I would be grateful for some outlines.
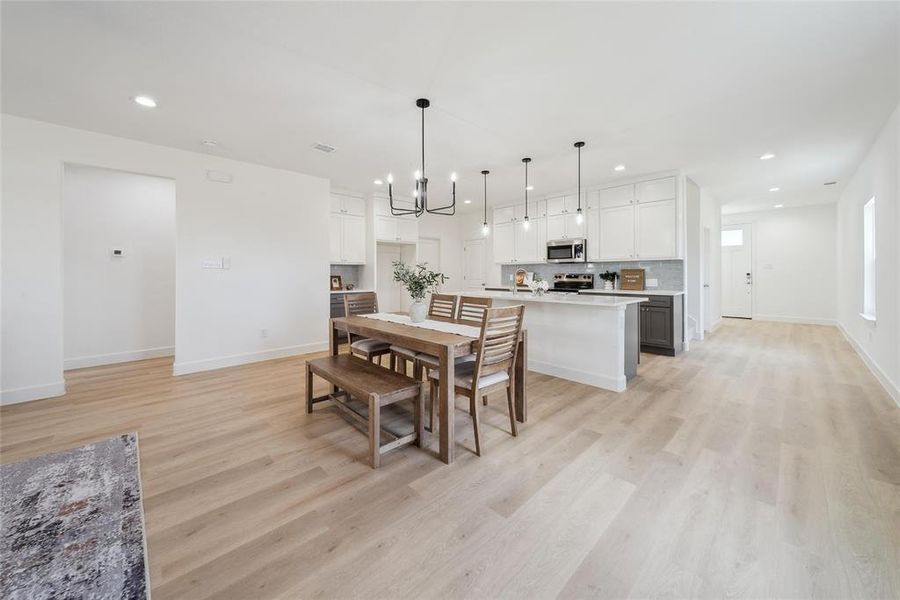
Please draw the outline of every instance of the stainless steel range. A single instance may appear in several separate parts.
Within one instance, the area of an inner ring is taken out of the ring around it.
[[[594,275],[583,273],[558,273],[553,276],[553,284],[549,291],[559,293],[578,293],[579,290],[589,290],[594,288]]]

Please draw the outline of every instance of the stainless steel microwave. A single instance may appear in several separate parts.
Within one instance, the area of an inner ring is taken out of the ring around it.
[[[563,239],[561,240],[553,240],[547,242],[546,257],[546,262],[557,263],[570,263],[587,262],[586,239]]]

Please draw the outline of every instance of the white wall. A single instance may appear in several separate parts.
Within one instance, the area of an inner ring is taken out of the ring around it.
[[[68,369],[175,354],[175,180],[85,166],[68,164],[64,168],[63,186],[64,334],[64,366]],[[112,257],[112,247],[124,249],[124,256]]]
[[[685,230],[684,245],[685,267],[684,271],[685,285],[685,316],[684,331],[686,340],[697,339],[702,339],[703,334],[702,315],[702,287],[701,252],[702,230],[700,215],[701,211],[701,192],[699,187],[692,179],[684,178],[684,210]]]
[[[62,209],[61,199],[63,163],[76,163],[172,178],[176,183],[176,373],[186,373],[324,348],[329,308],[326,294],[309,294],[310,285],[325,281],[329,272],[328,239],[329,183],[325,179],[58,126],[3,114],[2,119],[2,346],[3,370],[0,383],[4,403],[63,394]],[[200,270],[202,258],[230,256],[231,270]],[[229,185],[206,180],[206,170],[227,171],[234,179]],[[268,329],[268,337],[261,337],[261,329]]]
[[[717,326],[721,319],[721,245],[720,241],[721,221],[721,207],[716,198],[705,189],[701,188],[700,203],[700,242],[701,252],[700,271],[701,284],[709,286],[700,290],[701,296],[703,323],[703,332],[709,332]],[[708,245],[704,237],[707,230],[709,238]]]
[[[900,107],[898,107],[887,122],[857,170],[845,186],[838,203],[837,268],[841,281],[838,291],[838,321],[847,336],[900,406],[900,361],[900,272],[900,210],[898,204],[900,193],[900,152]],[[876,200],[876,323],[868,322],[858,315],[862,309],[863,264],[862,215],[863,204],[874,196]]]
[[[722,215],[722,225],[748,223],[752,225],[753,318],[764,320],[782,320],[811,323],[834,324],[836,317],[836,292],[839,275],[836,269],[836,204],[825,204],[801,207],[777,209],[748,213]]]

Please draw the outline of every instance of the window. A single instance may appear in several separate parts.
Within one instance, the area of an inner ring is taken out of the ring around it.
[[[721,244],[723,247],[734,246],[743,246],[743,231],[742,227],[737,229],[723,229],[721,232]]]
[[[875,208],[875,200],[873,196],[863,207],[863,304],[862,317],[874,322],[876,313],[876,269]]]

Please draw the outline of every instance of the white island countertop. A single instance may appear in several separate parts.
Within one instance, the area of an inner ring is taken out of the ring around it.
[[[496,291],[474,291],[470,292],[458,292],[461,295],[492,298],[502,300],[529,303],[557,304],[578,305],[618,310],[624,310],[627,305],[640,303],[650,298],[644,297],[631,297],[596,295],[588,295],[553,293],[547,293],[542,296],[532,295],[530,291],[517,293]]]
[[[579,294],[590,295],[599,295],[604,294],[647,296],[679,296],[685,293],[682,291],[656,289],[634,290],[628,290],[616,289],[612,290],[596,289],[590,290],[579,290]]]

